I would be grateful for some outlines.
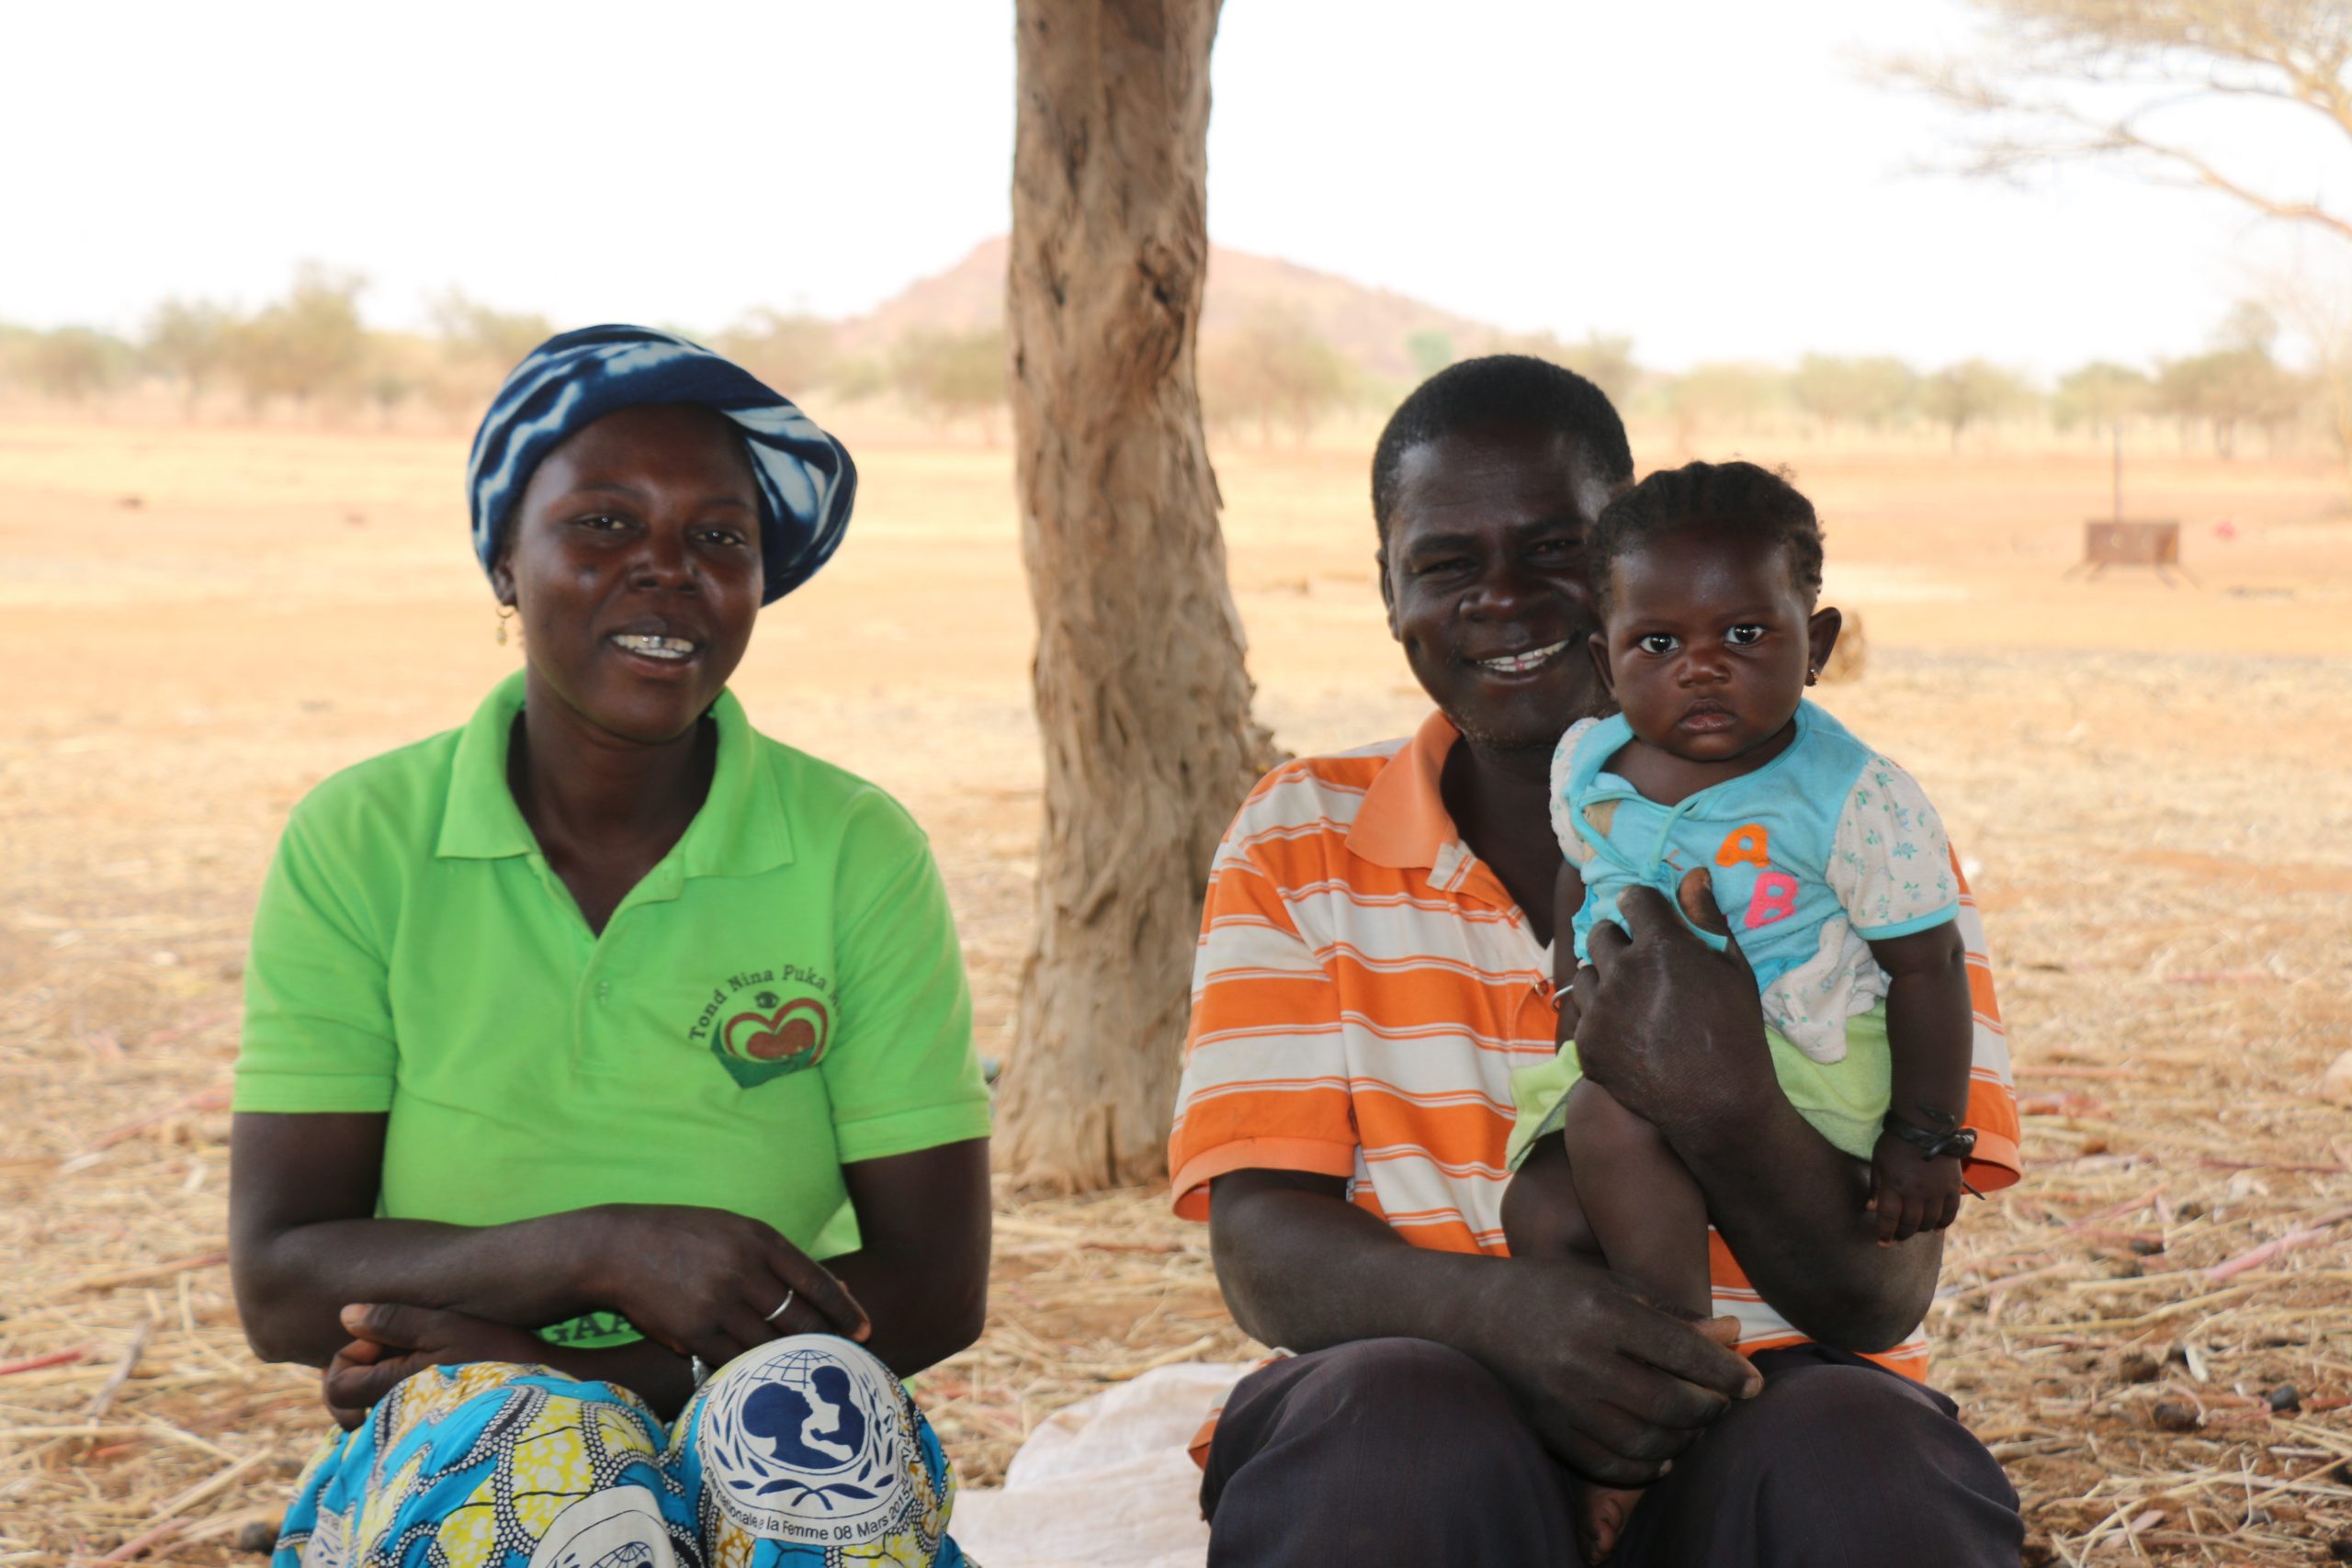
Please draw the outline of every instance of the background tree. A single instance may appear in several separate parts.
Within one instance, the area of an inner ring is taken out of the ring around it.
[[[48,397],[76,405],[116,388],[127,379],[135,356],[129,344],[108,334],[86,327],[64,327],[42,333],[31,344],[27,364],[34,385]]]
[[[413,373],[419,389],[445,421],[460,427],[475,423],[508,372],[555,331],[548,318],[536,312],[503,310],[471,298],[453,287],[429,298],[427,312],[439,345],[438,362],[418,365]]]
[[[31,380],[30,365],[32,355],[41,334],[33,329],[0,321],[0,386],[28,384]]]
[[[1668,385],[1664,400],[1675,430],[1678,447],[1688,452],[1696,434],[1702,431],[1720,436],[1748,430],[1782,393],[1782,374],[1770,366],[1715,361],[1693,367]]]
[[[805,312],[780,313],[769,309],[753,311],[721,334],[715,347],[786,396],[798,398],[810,388],[824,383],[831,372],[835,356],[836,328],[833,323]],[[1001,382],[1001,337],[998,339],[999,386]]]
[[[476,300],[453,287],[428,299],[428,315],[446,347],[458,356],[479,360],[502,381],[507,372],[555,331],[548,318],[535,312],[504,311]]]
[[[2267,443],[2275,451],[2281,431],[2301,418],[2311,388],[2305,378],[2278,362],[2275,352],[2281,332],[2278,317],[2267,303],[2251,299],[2239,301],[2215,333],[2216,353],[2222,360],[2220,385],[2222,410],[2233,424],[2252,424],[2263,430]]]
[[[2328,136],[2352,141],[2352,10],[2340,0],[1973,0],[2000,42],[1979,60],[1891,62],[1892,78],[1922,88],[1982,120],[1969,172],[2003,175],[2059,161],[2110,161],[2222,194],[2265,215],[2352,242],[2352,218],[2266,186],[2267,171],[2245,166],[2217,150],[2228,133],[2275,124],[2278,108],[2291,109],[2305,127],[2315,115]],[[2237,124],[2213,112],[2222,106],[2233,111]]]
[[[369,371],[365,377],[363,389],[368,400],[376,409],[379,423],[387,430],[392,426],[399,408],[410,399],[419,388],[414,378],[390,366],[382,366]]]
[[[1560,364],[1594,382],[1614,403],[1622,406],[1629,400],[1642,374],[1633,356],[1633,339],[1626,335],[1613,335],[1592,332],[1578,343],[1567,346]]]
[[[1296,441],[1303,445],[1317,422],[1349,400],[1353,368],[1324,340],[1295,317],[1267,310],[1238,329],[1221,333],[1201,346],[1199,379],[1205,416],[1221,424],[1250,421],[1259,429],[1261,445],[1271,446],[1272,426],[1278,422],[1287,424]]]
[[[978,418],[986,443],[993,447],[997,439],[997,417],[1007,399],[1005,335],[1001,328],[970,333],[916,332],[899,342],[889,362],[892,382],[904,396],[936,423],[948,423],[964,417]]]
[[[369,332],[365,338],[365,362],[356,378],[357,391],[374,410],[381,427],[392,428],[401,409],[421,396],[433,393],[435,372],[440,368],[446,351],[443,344],[430,338],[406,333]]]
[[[1252,721],[1241,625],[1231,594],[1194,378],[1205,262],[1205,185],[1210,52],[1219,9],[1216,0],[1017,0],[1018,93],[1008,307],[1018,493],[1025,564],[1039,626],[1034,682],[1046,772],[1035,943],[1023,974],[1017,1035],[998,1122],[999,1157],[1018,1180],[1071,1190],[1160,1175],[1187,1010],[1192,959],[1213,851],[1240,798],[1273,758],[1269,735]]]
[[[831,362],[826,384],[832,396],[844,400],[874,398],[887,393],[891,386],[890,367],[885,360],[875,355],[853,355],[837,357]]]
[[[249,408],[257,412],[270,399],[284,396],[304,410],[318,397],[354,391],[366,358],[366,337],[356,302],[366,283],[361,275],[305,262],[284,298],[266,308],[232,336],[229,367],[244,390]]]
[[[1501,340],[1496,351],[1525,354],[1570,369],[1592,381],[1616,406],[1624,406],[1642,374],[1632,357],[1633,340],[1629,336],[1603,334],[1594,331],[1576,344],[1565,344],[1549,333],[1524,334]]]
[[[2267,281],[2266,295],[2278,304],[2312,354],[2316,390],[2325,405],[2327,424],[2346,466],[2347,481],[2352,483],[2352,292],[2334,271],[2300,265],[2274,271]]]
[[[2016,373],[1983,359],[1972,359],[1935,370],[1920,382],[1918,402],[1923,413],[1948,430],[1952,452],[1958,453],[1962,434],[1970,425],[1992,422],[2026,408],[2034,400],[2030,386]]]
[[[1889,79],[1923,89],[1974,118],[1981,131],[1963,171],[2001,177],[2057,162],[2109,162],[2153,177],[2223,196],[2253,212],[2315,237],[2326,258],[2301,267],[2279,297],[2313,350],[2352,479],[2352,330],[2339,323],[2340,301],[2352,298],[2352,211],[2278,186],[2274,173],[2231,149],[2278,145],[2276,135],[2298,125],[2340,152],[2352,141],[2352,10],[2345,0],[1973,0],[1997,40],[1973,60],[1890,61],[1883,69]],[[2238,366],[2248,385],[2240,398],[2276,411],[2283,384],[2246,362]],[[2169,401],[2211,400],[2213,389],[2194,385],[2222,374],[2211,366],[2177,372]]]
[[[2219,400],[2214,385],[2215,367],[2210,355],[2161,361],[2151,391],[2151,409],[2175,423],[2183,452],[2188,449],[2193,430],[2211,424]],[[2216,432],[2216,446],[2222,445],[2222,437]]]
[[[1449,333],[1435,330],[1423,330],[1408,334],[1406,344],[1407,351],[1419,376],[1425,380],[1456,361],[1453,341]]]
[[[184,413],[192,416],[207,385],[214,381],[229,366],[240,321],[234,310],[207,300],[170,298],[162,302],[149,318],[141,347],[144,363],[176,380],[181,388]]]
[[[1842,357],[1806,354],[1789,380],[1789,395],[1798,408],[1830,432],[1859,425],[1876,431],[1900,420],[1909,409],[1916,392],[1917,376],[1901,359],[1890,356]]]
[[[2238,429],[2248,423],[2262,427],[2275,444],[2278,428],[2299,417],[2306,397],[2303,380],[2276,362],[2272,353],[2278,325],[2267,308],[2256,303],[2241,303],[2215,334],[2213,348],[2205,354],[2165,362],[2153,389],[2154,406],[2187,429],[2200,423],[2210,430],[2216,455],[2226,460],[2235,457]]]
[[[2104,361],[2086,364],[2061,378],[2052,402],[2052,418],[2062,431],[2083,425],[2110,436],[2120,434],[2121,427],[2151,408],[2154,389],[2149,376],[2136,368]]]

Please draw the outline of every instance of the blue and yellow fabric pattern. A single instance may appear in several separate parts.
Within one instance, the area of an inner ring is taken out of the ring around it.
[[[335,1439],[306,1471],[282,1528],[272,1568],[842,1568],[857,1563],[905,1568],[964,1568],[967,1562],[946,1533],[956,1481],[937,1438],[898,1380],[864,1348],[831,1336],[797,1335],[745,1353],[709,1380],[667,1432],[637,1395],[610,1384],[576,1381],[545,1368],[491,1362],[429,1370],[402,1382],[358,1429]]]

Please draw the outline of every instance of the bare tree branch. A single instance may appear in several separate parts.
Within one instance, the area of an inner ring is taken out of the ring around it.
[[[2182,183],[2223,194],[2264,217],[2307,227],[2352,243],[2352,219],[2312,199],[2297,199],[2221,165],[2211,153],[2151,128],[2152,119],[2204,99],[2274,104],[2314,113],[2352,144],[2352,0],[1976,0],[2007,41],[1984,62],[1896,60],[1881,63],[1881,79],[1918,90],[1993,126],[1960,172],[2003,176],[2052,163],[2121,158],[2183,177]],[[2107,100],[2098,108],[2084,106],[2086,92]]]
[[[2219,171],[2208,160],[2188,149],[2164,144],[2138,135],[2127,127],[2114,127],[2110,130],[2116,151],[2131,151],[2152,156],[2188,173],[2197,184],[2227,195],[2273,219],[2312,224],[2352,243],[2352,223],[2312,202],[2284,201],[2266,195]]]

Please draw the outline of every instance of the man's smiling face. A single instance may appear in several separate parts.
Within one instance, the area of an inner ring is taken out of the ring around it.
[[[1583,544],[1585,533],[1616,490],[1595,471],[1579,439],[1553,431],[1506,426],[1446,434],[1407,451],[1400,463],[1397,496],[1381,554],[1381,579],[1389,624],[1422,686],[1464,737],[1485,750],[1550,752],[1568,725],[1606,703],[1584,648],[1596,629]]]

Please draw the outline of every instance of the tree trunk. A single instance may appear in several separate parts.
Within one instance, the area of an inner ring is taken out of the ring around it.
[[[1269,735],[1252,722],[1242,630],[1231,595],[1197,393],[1196,341],[1205,268],[1205,158],[1210,55],[1219,0],[1018,0],[1018,121],[1008,299],[1012,405],[1024,557],[1038,627],[1034,689],[1046,771],[1035,923],[999,1123],[1000,1162],[1020,1183],[1077,1191],[1161,1175],[1202,900],[1214,848],[1248,787],[1273,759]]]

